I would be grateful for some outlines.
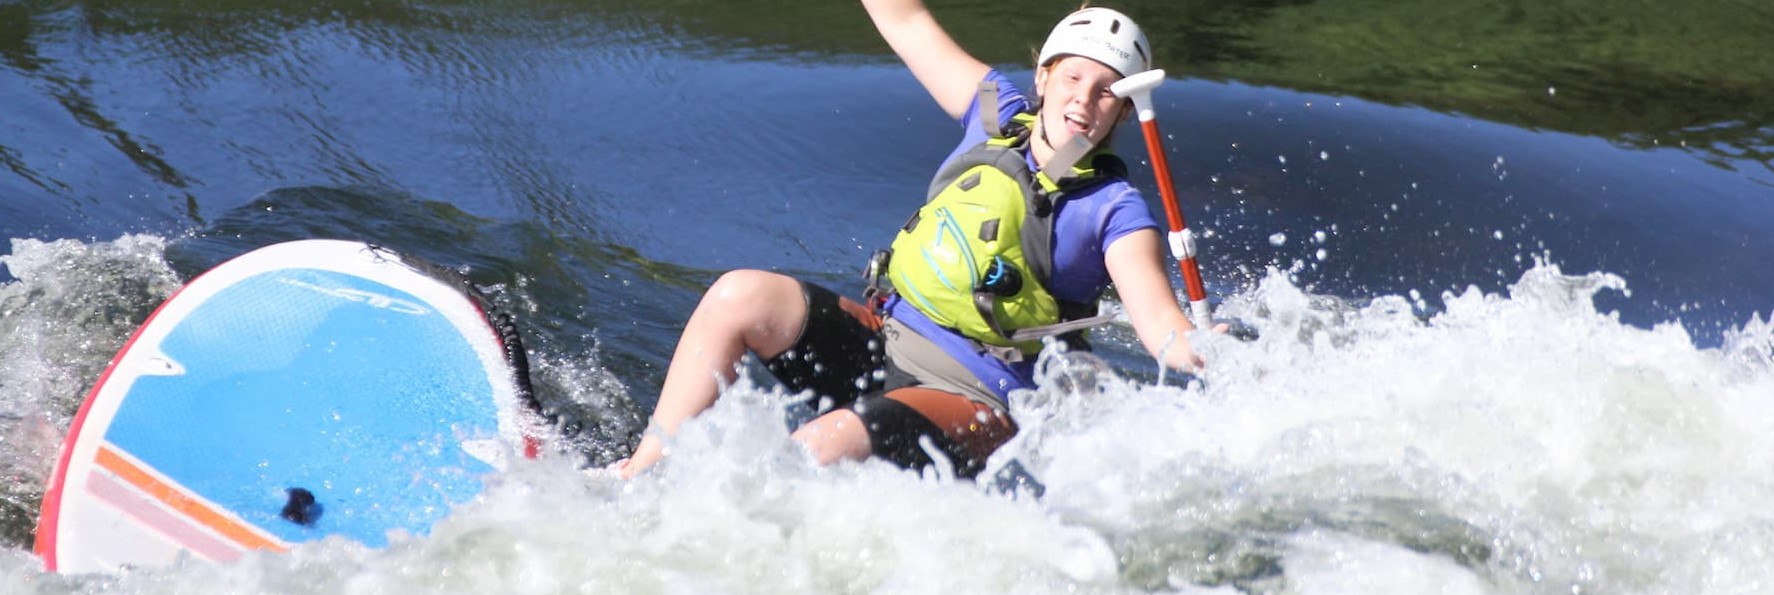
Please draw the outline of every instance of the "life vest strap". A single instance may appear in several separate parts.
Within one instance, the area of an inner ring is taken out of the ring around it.
[[[1000,336],[1008,338],[1011,334],[999,320],[995,312],[994,304],[998,295],[985,291],[975,291],[973,295],[973,303],[984,321],[993,332]]]
[[[1082,318],[1068,320],[1053,324],[1026,328],[1015,331],[1006,336],[1013,341],[1028,341],[1093,328],[1111,322],[1115,315],[1105,314]]]
[[[993,332],[1014,342],[1021,343],[1093,328],[1111,322],[1115,317],[1111,314],[1106,314],[1066,319],[1056,323],[1018,329],[1009,332],[998,319],[993,306],[997,295],[984,291],[975,291],[973,298],[974,305],[983,319]],[[1013,347],[1002,348],[1021,354],[1020,349]],[[982,348],[993,347],[976,341]],[[1020,358],[1005,360],[1010,362],[1020,361]],[[999,358],[1006,358],[1001,353]]]
[[[1055,152],[1039,172],[1047,178],[1039,181],[1050,192],[1056,190],[1059,182],[1076,176],[1075,165],[1094,148],[1083,136],[1073,136],[1064,146],[1055,148]],[[1016,143],[1015,139],[1007,136],[999,121],[998,108],[999,87],[995,81],[986,80],[979,82],[977,94],[978,117],[989,138],[1008,144]],[[1034,129],[1039,123],[1030,123],[1023,132]]]
[[[1046,181],[1055,185],[1075,175],[1074,165],[1092,150],[1092,146],[1082,135],[1075,135],[1054,153],[1040,170],[1040,174],[1046,177]]]
[[[989,137],[998,138],[1003,136],[999,120],[998,95],[998,87],[995,81],[983,80],[979,83],[977,99],[979,111],[977,115]]]

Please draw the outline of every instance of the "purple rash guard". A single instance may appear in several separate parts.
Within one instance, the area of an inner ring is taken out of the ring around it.
[[[1110,281],[1105,262],[1106,249],[1112,242],[1133,231],[1159,228],[1140,193],[1124,180],[1116,179],[1069,197],[1059,205],[1054,226],[1054,269],[1049,289],[1058,300],[1094,304]],[[908,302],[896,296],[887,303],[887,314],[936,344],[971,372],[988,388],[1007,401],[1013,389],[1033,387],[1034,361],[1008,363],[981,350],[974,342],[958,332],[935,323]],[[996,115],[1001,124],[1008,124],[1013,116],[1032,107],[1017,87],[999,72],[992,69],[984,79],[997,84],[999,98]],[[977,94],[973,103],[959,121],[965,132],[960,142],[944,163],[990,138],[980,120],[981,108]],[[1029,160],[1031,169],[1037,169],[1031,156]]]

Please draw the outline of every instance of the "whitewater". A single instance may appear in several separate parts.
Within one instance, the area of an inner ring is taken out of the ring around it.
[[[1041,363],[1042,390],[1017,395],[1012,405],[1024,431],[995,456],[987,474],[1013,466],[1028,470],[1044,490],[958,481],[939,470],[920,475],[875,462],[818,468],[789,439],[782,391],[745,377],[672,441],[668,465],[629,483],[582,469],[584,458],[569,451],[514,465],[427,535],[399,535],[383,550],[335,538],[225,566],[196,562],[111,575],[52,576],[30,552],[29,527],[63,434],[85,391],[143,316],[182,283],[165,256],[169,238],[130,234],[110,241],[14,239],[0,263],[13,278],[0,286],[0,462],[7,547],[0,555],[0,590],[11,593],[327,592],[332,593],[1140,593],[1753,593],[1774,590],[1774,525],[1764,503],[1774,499],[1774,325],[1759,315],[1726,332],[1720,346],[1700,348],[1679,320],[1642,329],[1594,306],[1599,293],[1632,298],[1627,281],[1606,272],[1566,272],[1545,254],[1503,293],[1449,292],[1432,311],[1421,296],[1384,296],[1354,301],[1304,291],[1285,270],[1270,269],[1252,289],[1226,298],[1215,314],[1253,327],[1255,339],[1200,333],[1190,337],[1211,363],[1199,377],[1112,366],[1096,355],[1048,350]],[[542,341],[531,345],[537,385],[595,411],[635,399],[607,366],[606,346],[562,351]],[[1098,333],[1104,351],[1131,350],[1131,331],[1121,325]],[[502,302],[523,303],[522,287],[502,287]],[[635,424],[631,413],[608,417],[611,424]],[[568,450],[625,448],[607,441]]]

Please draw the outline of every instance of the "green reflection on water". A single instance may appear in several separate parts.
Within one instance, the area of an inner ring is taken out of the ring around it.
[[[1518,126],[1599,136],[1638,147],[1685,143],[1719,158],[1774,162],[1774,60],[1774,4],[1752,0],[1701,0],[1683,3],[1634,0],[1125,0],[1111,4],[1138,18],[1153,40],[1159,65],[1176,78],[1227,80],[1455,112]],[[659,12],[688,33],[707,36],[705,51],[777,49],[780,55],[866,56],[876,60],[888,55],[857,3],[814,1],[619,0],[597,4],[609,8]],[[967,48],[989,62],[1023,68],[1053,21],[1077,4],[1069,1],[931,1],[932,11]]]
[[[1774,4],[1761,0],[1214,0],[1122,0],[1102,3],[1126,10],[1145,25],[1157,51],[1158,63],[1175,77],[1226,80],[1461,113],[1518,126],[1593,135],[1636,146],[1687,144],[1723,161],[1742,159],[1774,165],[1774,60]],[[37,67],[30,20],[53,14],[96,32],[152,33],[183,40],[171,48],[222,55],[276,46],[276,31],[328,22],[397,29],[425,29],[521,39],[561,21],[587,23],[589,36],[636,37],[657,47],[707,58],[886,62],[892,60],[857,1],[834,0],[423,0],[408,2],[221,0],[94,1],[71,3],[25,3],[5,8],[10,26],[0,27],[0,62],[24,72]],[[1078,5],[1074,0],[930,0],[932,10],[956,38],[987,62],[1026,68],[1034,49],[1056,18]]]

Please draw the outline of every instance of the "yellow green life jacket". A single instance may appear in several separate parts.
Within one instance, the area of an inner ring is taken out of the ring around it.
[[[990,139],[947,162],[933,179],[926,202],[897,233],[885,271],[896,293],[932,320],[985,345],[1013,349],[1026,356],[1039,353],[1041,337],[1063,333],[1101,323],[1065,324],[1095,312],[1095,304],[1063,304],[1050,293],[1054,215],[1067,195],[1126,174],[1124,163],[1107,150],[1093,150],[1079,137],[1076,145],[1060,150],[1047,168],[1034,172],[1028,165],[1027,152],[1034,114],[1023,113],[1001,130],[989,125]],[[981,106],[996,105],[996,100],[982,97]],[[1061,171],[1057,182],[1048,172]]]

